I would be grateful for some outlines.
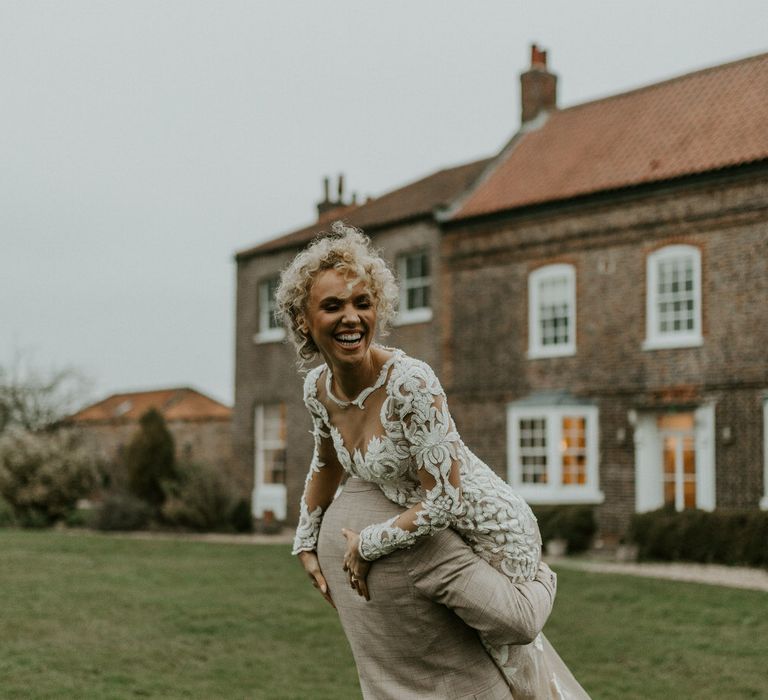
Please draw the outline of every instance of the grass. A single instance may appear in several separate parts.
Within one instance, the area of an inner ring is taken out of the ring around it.
[[[223,698],[360,698],[352,656],[334,613],[307,582],[285,546],[225,545],[195,542],[131,540],[84,534],[0,530],[0,697],[5,698]],[[768,657],[767,594],[698,585],[561,570],[558,603],[545,633],[593,698],[752,698],[768,696],[764,659]]]

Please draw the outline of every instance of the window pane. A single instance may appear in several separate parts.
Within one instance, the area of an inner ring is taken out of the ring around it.
[[[285,403],[262,405],[262,413],[261,434],[257,435],[257,450],[260,451],[264,466],[263,475],[263,484],[285,484],[286,456],[286,412]]]
[[[280,318],[277,314],[277,306],[275,297],[279,282],[279,278],[275,277],[268,280],[263,281],[260,286],[259,302],[262,307],[260,310],[261,320],[261,330],[273,329],[282,327],[282,323]]]
[[[675,493],[676,473],[675,466],[677,438],[673,436],[665,436],[663,443],[663,470],[664,492],[664,504],[670,506],[675,506]]]
[[[521,482],[526,483],[547,483],[547,457],[546,434],[546,418],[535,418],[533,419],[520,419],[519,424],[519,434],[521,469]]]
[[[268,298],[269,320],[270,328],[279,328],[281,324],[279,317],[277,313],[276,292],[279,284],[279,278],[275,278],[268,281]]]
[[[428,257],[426,252],[420,252],[414,254],[408,255],[405,260],[405,270],[406,278],[410,279],[426,277],[429,275],[428,266]]]
[[[410,310],[428,308],[430,304],[429,258],[427,251],[420,251],[402,256],[399,260],[398,266],[401,276],[400,282],[401,288],[401,304],[404,310]]]
[[[683,465],[683,484],[684,508],[696,508],[696,472],[695,447],[693,435],[687,435],[683,437],[682,451]]]
[[[284,411],[285,409],[283,404],[273,404],[264,406],[263,414],[264,418],[264,432],[263,439],[270,442],[284,442],[285,438],[285,428]]]
[[[569,323],[569,286],[567,276],[546,277],[539,282],[539,320],[541,345],[547,346],[567,344],[570,336]]]
[[[407,290],[407,309],[413,309],[428,307],[428,287],[416,287]]]
[[[562,476],[563,484],[586,484],[586,418],[582,416],[563,416],[562,421],[561,450],[562,456]]]
[[[662,414],[657,417],[657,425],[660,430],[670,429],[675,430],[694,430],[694,414],[690,412],[682,412],[680,413],[668,413]]]
[[[658,332],[671,334],[687,332],[695,329],[694,257],[690,255],[682,255],[677,257],[661,259],[657,264],[657,272],[656,303],[658,315]]]
[[[285,449],[271,449],[265,450],[264,459],[264,484],[285,484],[285,469],[286,453]]]

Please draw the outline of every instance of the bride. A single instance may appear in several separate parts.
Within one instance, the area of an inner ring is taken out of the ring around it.
[[[276,301],[302,362],[321,355],[326,363],[308,371],[304,386],[304,400],[312,418],[315,447],[300,505],[300,518],[293,550],[308,573],[316,578],[324,595],[328,596],[315,551],[321,520],[345,473],[377,484],[386,497],[407,509],[386,522],[371,523],[360,532],[343,531],[348,543],[343,563],[351,588],[367,599],[366,575],[375,560],[449,526],[460,534],[477,554],[515,582],[533,580],[541,558],[541,541],[535,517],[523,499],[464,445],[449,412],[447,401],[439,380],[429,366],[399,350],[374,343],[376,331],[383,333],[394,315],[397,290],[392,273],[360,231],[335,222],[332,235],[318,239],[296,257],[282,275]],[[483,640],[489,654],[503,672],[515,699],[588,698],[542,634],[530,644],[495,647]]]

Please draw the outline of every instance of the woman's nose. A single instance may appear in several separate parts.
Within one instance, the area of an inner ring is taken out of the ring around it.
[[[360,321],[360,317],[355,307],[351,305],[345,306],[342,321],[349,323],[357,323]]]

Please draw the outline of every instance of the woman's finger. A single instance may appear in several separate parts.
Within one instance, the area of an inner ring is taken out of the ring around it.
[[[367,581],[364,579],[358,579],[358,591],[361,596],[365,598],[366,602],[370,600],[370,596],[369,591],[367,585]]]
[[[328,589],[326,581],[323,575],[319,571],[314,574],[314,584],[324,595],[327,593]]]

